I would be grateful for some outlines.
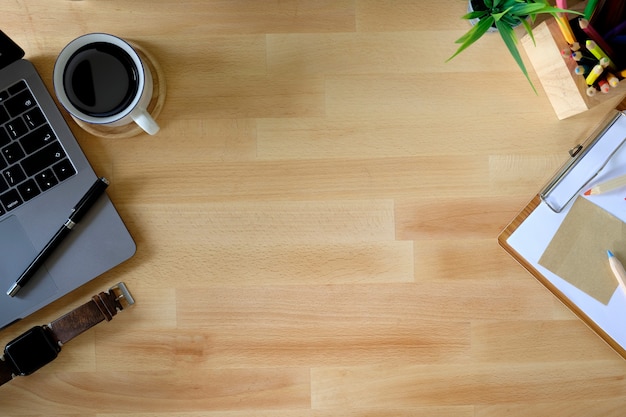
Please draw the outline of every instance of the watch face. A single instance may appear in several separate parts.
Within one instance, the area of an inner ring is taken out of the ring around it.
[[[13,363],[19,375],[29,375],[50,362],[56,358],[60,349],[46,332],[43,327],[37,326],[18,337],[6,345],[5,350],[5,357]]]

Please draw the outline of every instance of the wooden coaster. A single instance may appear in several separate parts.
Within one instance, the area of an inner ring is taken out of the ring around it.
[[[151,54],[138,45],[132,42],[128,42],[137,52],[144,63],[150,70],[153,80],[153,95],[147,109],[153,119],[157,119],[163,107],[166,94],[166,84],[164,75],[161,67]],[[80,127],[89,133],[99,137],[116,139],[119,138],[128,138],[146,132],[135,123],[131,123],[121,126],[111,126],[94,124],[88,123],[73,116],[72,117]]]

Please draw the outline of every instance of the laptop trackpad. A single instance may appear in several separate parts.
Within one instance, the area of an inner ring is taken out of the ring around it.
[[[43,301],[55,295],[57,287],[44,265],[28,282],[15,297],[11,298],[5,293],[9,288],[38,254],[19,221],[14,215],[0,222],[0,317],[19,315],[22,311],[29,310]]]

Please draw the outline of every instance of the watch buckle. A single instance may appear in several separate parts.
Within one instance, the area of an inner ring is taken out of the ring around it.
[[[135,300],[126,286],[124,282],[120,282],[109,289],[109,292],[113,293],[115,297],[115,300],[119,302],[123,309],[122,300],[126,305],[127,307],[135,304]]]

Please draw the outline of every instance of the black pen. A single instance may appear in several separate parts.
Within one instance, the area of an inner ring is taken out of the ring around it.
[[[18,292],[31,278],[76,225],[92,207],[108,186],[109,182],[106,178],[101,177],[93,184],[72,210],[67,220],[55,234],[7,292],[7,295],[14,297]]]

